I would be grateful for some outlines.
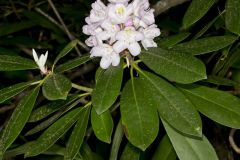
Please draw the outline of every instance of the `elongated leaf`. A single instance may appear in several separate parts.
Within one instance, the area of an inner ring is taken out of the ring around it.
[[[59,100],[51,102],[38,108],[34,110],[33,111],[30,117],[28,122],[35,122],[40,120],[44,118],[58,110],[63,108],[64,107],[68,105],[74,101],[79,97],[77,96],[71,96],[70,98],[69,96],[67,100]]]
[[[103,160],[100,156],[93,152],[87,143],[83,143],[83,146],[81,147],[80,154],[82,155],[77,157],[81,157],[74,160]]]
[[[93,106],[97,113],[100,114],[101,114],[106,111],[113,105],[117,98],[119,94],[121,87],[123,72],[122,66],[120,65],[117,67],[110,66],[104,73],[102,73],[98,80],[98,83],[97,83],[92,95],[92,100]]]
[[[22,21],[24,22],[8,23],[10,24],[1,25],[0,28],[0,36],[8,35],[13,33],[16,32],[26,29],[33,27],[36,24],[31,21]]]
[[[139,160],[140,158],[140,156],[141,150],[140,150],[129,143],[126,144],[128,145],[126,145],[122,154],[120,160]]]
[[[125,129],[125,134],[129,141],[135,146],[139,148],[144,151],[154,140],[156,137],[158,133],[159,123],[159,119],[157,113],[157,109],[155,105],[154,104],[154,100],[149,92],[151,92],[145,82],[138,80],[140,79],[134,78],[136,79],[132,79],[132,81],[128,81],[123,90],[120,103],[120,107],[122,119],[122,123]]]
[[[144,72],[143,71],[143,76],[140,77],[143,84],[144,83],[148,86],[148,90],[152,90],[148,93],[148,97],[152,97],[154,99],[151,103],[155,105],[158,109],[158,111],[161,117],[165,119],[168,123],[176,129],[186,134],[196,136],[202,136],[202,126],[200,117],[196,109],[183,94],[176,88],[164,80],[150,73]]]
[[[191,33],[182,33],[175,35],[162,39],[159,40],[158,45],[160,47],[165,48],[169,48],[179,43],[187,38],[190,34]]]
[[[63,64],[62,64],[56,68],[56,72],[57,72],[61,73],[75,68],[91,60],[92,59],[88,56],[90,55],[86,55],[86,56],[79,57],[69,61]]]
[[[107,143],[111,143],[111,137],[114,125],[113,122],[110,111],[107,111],[99,115],[98,115],[94,109],[92,109],[91,114],[91,122],[94,133],[98,139],[102,141]]]
[[[0,55],[0,71],[8,71],[21,70],[34,69],[38,68],[34,61],[24,58],[17,56]]]
[[[240,35],[240,19],[239,21],[240,17],[240,1],[238,0],[227,0],[226,7],[226,19],[225,17],[226,25],[227,29],[234,33],[238,35]]]
[[[186,28],[190,27],[191,26],[204,16],[212,6],[215,2],[215,0],[193,0],[187,11],[184,16],[183,21],[183,27]]]
[[[65,160],[67,160],[74,159],[79,152],[79,150],[83,142],[85,134],[87,128],[90,111],[91,107],[85,107],[87,108],[83,108],[79,116],[78,122],[77,123],[74,128],[69,140],[66,147],[66,151],[64,157]]]
[[[36,100],[39,92],[39,87],[38,87],[33,90],[33,91],[29,93],[21,100],[11,116],[11,117],[2,133],[0,141],[0,155],[2,155],[6,150],[14,141],[20,133],[25,125],[29,117]]]
[[[229,79],[216,76],[212,76],[210,75],[206,81],[206,82],[218,85],[229,86],[231,86],[240,87],[240,83],[237,82]]]
[[[0,103],[1,103],[13,97],[21,92],[30,86],[35,82],[32,81],[30,82],[25,82],[17,84],[11,86],[0,90]]]
[[[188,85],[190,86],[183,86],[180,88],[186,95],[196,107],[199,111],[211,119],[219,123],[229,127],[236,128],[240,128],[240,99],[228,93],[221,91],[202,86],[192,85]]]
[[[56,122],[47,129],[37,140],[29,149],[25,154],[25,157],[29,157],[38,155],[45,151],[53,145],[63,134],[67,132],[70,127],[77,121],[82,110],[82,108],[76,108],[62,117]]]
[[[177,132],[172,128],[165,122],[163,120],[163,123],[167,133],[180,160],[218,160],[218,158],[214,150],[214,149],[205,136],[204,135],[202,139],[197,139],[188,137],[181,134]]]
[[[77,45],[78,41],[77,39],[75,40],[74,40],[67,44],[67,47],[66,45],[60,53],[59,53],[54,62],[53,66],[55,66],[58,61],[63,57],[65,56]]]
[[[42,90],[45,97],[50,100],[56,100],[61,99],[65,100],[67,97],[68,93],[72,87],[72,85],[71,81],[64,76],[60,74],[51,74],[45,82],[44,82]]]
[[[204,79],[206,79],[206,72],[204,64],[199,60],[195,58],[184,53],[172,51],[164,50],[159,48],[155,48],[147,51],[143,51],[143,52],[140,56],[141,59],[146,65],[157,73],[163,76],[172,81],[175,81],[181,83],[190,83],[198,81]]]
[[[232,44],[236,39],[236,37],[234,36],[218,36],[214,37],[209,37],[197,40],[194,40],[176,45],[174,46],[173,50],[178,51],[179,51],[187,53],[194,55],[198,55],[208,53],[215,51],[217,51],[226,47]]]
[[[154,156],[153,154],[152,160],[176,160],[177,156],[175,151],[167,135],[165,135],[162,139],[157,148],[155,151]]]

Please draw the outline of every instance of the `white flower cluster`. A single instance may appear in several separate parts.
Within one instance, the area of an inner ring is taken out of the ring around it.
[[[130,4],[129,1],[131,0],[109,0],[110,3],[106,6],[101,0],[97,0],[96,2],[92,4],[92,9],[90,13],[90,16],[86,18],[87,25],[83,26],[83,33],[90,36],[86,41],[86,43],[89,47],[93,47],[91,51],[91,57],[102,57],[100,64],[100,66],[104,69],[108,68],[111,65],[115,66],[119,65],[120,61],[120,53],[127,49],[132,56],[136,56],[140,54],[141,48],[138,42],[140,42],[146,50],[150,47],[157,47],[157,45],[154,41],[154,38],[160,35],[160,30],[155,23],[154,13],[153,15],[154,10],[149,8],[150,5],[148,0],[133,0]]]

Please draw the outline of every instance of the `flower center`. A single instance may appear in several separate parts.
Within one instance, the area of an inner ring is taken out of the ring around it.
[[[118,6],[116,9],[116,13],[120,15],[123,15],[125,12],[125,7],[123,6]]]

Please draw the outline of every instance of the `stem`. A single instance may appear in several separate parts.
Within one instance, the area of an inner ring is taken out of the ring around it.
[[[86,87],[84,86],[78,85],[74,83],[72,83],[72,87],[76,89],[90,93],[94,90],[91,88]]]

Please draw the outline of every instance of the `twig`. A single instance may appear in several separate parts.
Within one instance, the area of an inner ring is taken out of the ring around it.
[[[160,1],[156,3],[153,7],[155,10],[155,16],[157,16],[165,12],[171,8],[186,2],[191,0],[160,0]]]
[[[16,107],[15,104],[11,104],[13,105],[5,106],[1,107],[0,110],[0,114],[5,113],[7,111],[14,109]]]
[[[236,131],[236,129],[231,129],[229,136],[229,141],[231,146],[234,150],[236,153],[240,154],[240,149],[236,144],[234,140],[234,135]]]

